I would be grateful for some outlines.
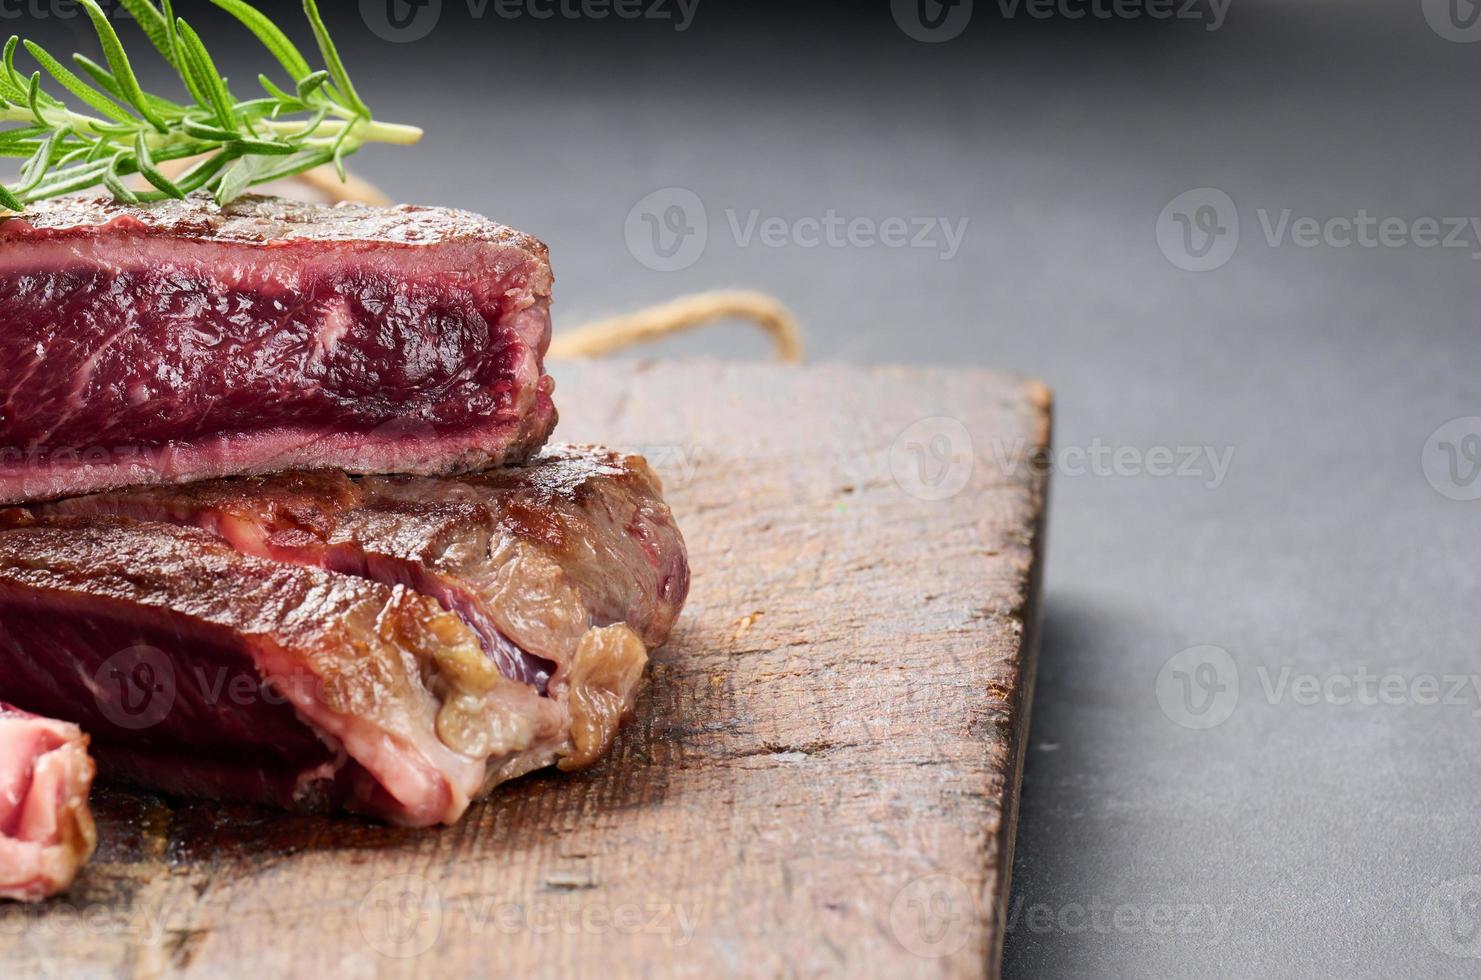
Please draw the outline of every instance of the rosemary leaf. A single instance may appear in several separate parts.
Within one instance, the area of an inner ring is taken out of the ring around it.
[[[118,81],[120,89],[128,103],[160,132],[167,132],[168,128],[149,106],[118,35],[95,0],[77,0],[82,4],[94,27],[113,75]]]
[[[96,85],[116,101],[122,102],[126,101],[116,79],[107,69],[81,54],[73,54],[72,61],[91,78]],[[145,92],[145,97],[151,106],[162,118],[177,119],[183,116],[187,111],[186,107],[176,102]]]
[[[279,156],[291,155],[296,151],[296,147],[291,143],[267,140],[247,138],[241,138],[227,144],[227,148],[235,151],[242,155]]]
[[[371,115],[369,108],[359,96],[346,70],[319,11],[315,0],[303,0],[304,9],[309,19],[326,66],[337,88],[342,95],[348,106],[367,118]]]
[[[43,141],[37,150],[22,168],[18,193],[23,194],[32,190],[45,178],[48,170],[56,158],[61,135],[54,132]]]
[[[271,98],[284,105],[297,109],[307,108],[299,102],[296,96],[288,94],[274,83],[266,75],[258,75],[258,82]]]
[[[183,190],[188,193],[198,190],[207,185],[229,164],[238,158],[228,151],[223,150],[200,162],[183,174],[176,183]]]
[[[329,73],[325,71],[320,71],[301,78],[297,83],[296,87],[298,100],[307,104],[314,94],[329,81]]]
[[[237,139],[239,135],[234,129],[226,129],[203,122],[191,116],[187,116],[181,119],[181,129],[187,134],[199,139],[223,143]]]
[[[65,88],[88,105],[119,122],[127,123],[133,121],[133,117],[104,94],[86,83],[64,66],[40,46],[26,40],[25,47],[34,59]]]
[[[309,75],[312,69],[300,51],[270,19],[255,8],[241,0],[211,0],[214,4],[234,16],[255,35],[287,72],[289,79],[295,82]]]
[[[0,68],[0,96],[13,104],[24,104],[27,99],[26,87],[20,84],[20,77],[14,66],[14,54],[20,42],[19,36],[11,36],[4,49],[3,64]]]
[[[182,67],[192,76],[197,99],[202,100],[202,107],[214,111],[222,127],[227,130],[235,130],[237,122],[233,108],[233,101],[207,50],[197,34],[182,18],[176,21],[177,40]]]
[[[102,181],[104,185],[116,199],[125,203],[135,204],[139,202],[139,198],[126,184],[117,173],[114,161],[103,174]]]
[[[173,65],[176,61],[173,41],[169,28],[169,22],[161,11],[149,0],[119,0],[120,4],[135,20],[151,42],[165,59]]]
[[[217,186],[216,196],[218,204],[225,204],[236,198],[254,183],[258,182],[258,176],[265,159],[258,157],[243,157],[234,161],[223,171]]]
[[[135,152],[135,162],[141,175],[151,184],[159,190],[178,199],[184,199],[185,193],[156,168],[143,133],[140,133],[136,139]]]
[[[334,155],[332,149],[307,150],[288,158],[281,158],[281,163],[274,167],[270,167],[260,172],[256,183],[265,183],[295,175],[331,163]]]

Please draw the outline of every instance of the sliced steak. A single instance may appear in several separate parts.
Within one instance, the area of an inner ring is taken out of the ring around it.
[[[665,640],[688,592],[689,573],[682,540],[646,463],[601,449],[550,449],[525,467],[453,478],[349,477],[335,473],[293,473],[118,492],[7,511],[12,528],[0,534],[0,697],[82,723],[94,736],[104,771],[169,791],[319,809],[345,805],[409,825],[454,820],[472,797],[504,780],[553,763],[571,770],[604,754],[635,698],[650,646]],[[167,707],[151,707],[162,686]]]
[[[292,473],[115,492],[32,507],[39,514],[122,516],[201,527],[219,535],[245,554],[325,568],[409,588],[432,597],[471,627],[505,676],[561,699],[568,697],[584,636],[593,628],[626,623],[650,649],[664,643],[687,597],[689,572],[683,540],[646,461],[595,447],[551,447],[524,466],[450,478],[369,477],[353,480],[339,473]],[[617,718],[592,718],[598,754],[612,735]]]
[[[96,767],[87,752],[88,738],[74,725],[38,717],[0,703],[0,898],[36,902],[66,889],[95,850],[96,834],[87,801]]]
[[[464,623],[425,597],[355,577],[244,556],[213,535],[197,529],[105,518],[43,522],[0,531],[0,699],[78,723],[89,732],[103,772],[167,791],[317,810],[343,806],[411,826],[453,821],[499,774],[549,764],[565,746],[566,720],[555,703],[496,671]]]
[[[356,473],[446,474],[518,462],[540,447],[554,425],[553,386],[541,364],[549,341],[550,270],[546,248],[534,239],[470,213],[430,208],[315,205],[248,196],[222,209],[203,198],[133,208],[98,199],[67,198],[38,204],[0,224],[0,502],[43,499],[120,487],[298,468],[339,468]]]

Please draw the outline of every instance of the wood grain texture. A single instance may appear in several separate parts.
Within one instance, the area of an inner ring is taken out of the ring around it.
[[[971,371],[653,364],[556,364],[562,438],[645,451],[664,478],[696,570],[691,601],[671,644],[656,653],[638,715],[609,758],[581,774],[539,774],[503,788],[458,826],[429,832],[191,802],[106,787],[95,795],[101,850],[69,895],[38,908],[0,907],[0,977],[392,977],[720,975],[995,976],[1027,722],[1046,484],[1037,461],[1049,443],[1049,393],[1033,381]]]

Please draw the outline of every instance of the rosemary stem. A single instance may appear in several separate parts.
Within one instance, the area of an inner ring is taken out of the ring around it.
[[[419,142],[423,135],[423,130],[418,127],[400,124],[388,123],[372,120],[353,119],[345,121],[330,120],[321,124],[314,136],[335,138],[347,128],[354,129],[350,137],[360,143],[370,142],[407,146]],[[277,134],[296,133],[304,127],[302,121],[260,120],[256,124],[266,132]]]
[[[407,146],[419,142],[423,135],[423,129],[414,126],[369,120],[352,119],[348,120],[330,120],[321,124],[315,136],[332,140],[347,128],[353,129],[351,137],[358,145],[369,142]],[[116,128],[116,124],[59,108],[46,111],[49,117],[60,123],[60,127],[112,142],[120,139],[116,133],[100,131],[97,127]],[[141,120],[139,127],[151,149],[163,148],[182,142],[179,133],[158,133]],[[301,120],[267,120],[256,121],[261,130],[277,135],[295,133],[304,128]],[[0,110],[0,123],[35,123],[29,107],[8,106]]]
[[[105,122],[90,116],[74,113],[64,108],[44,110],[50,120],[59,116],[62,122],[56,128],[69,129],[92,136],[104,136],[95,126],[107,126]],[[0,109],[0,122],[34,124],[36,120],[28,106],[7,105]],[[141,122],[141,128],[148,125]]]
[[[419,127],[401,124],[387,123],[370,120],[357,134],[360,138],[367,142],[406,146],[418,143],[423,135],[423,130]]]

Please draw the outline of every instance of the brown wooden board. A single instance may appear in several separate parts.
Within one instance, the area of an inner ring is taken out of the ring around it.
[[[409,832],[353,818],[314,818],[102,788],[94,794],[101,849],[69,894],[40,907],[0,906],[0,977],[392,977],[720,975],[997,975],[1031,687],[1050,407],[1044,386],[1010,376],[947,370],[594,363],[556,365],[561,438],[645,451],[660,472],[690,547],[695,579],[690,602],[671,644],[656,653],[637,715],[609,758],[581,774],[540,773],[504,787],[454,828]]]

